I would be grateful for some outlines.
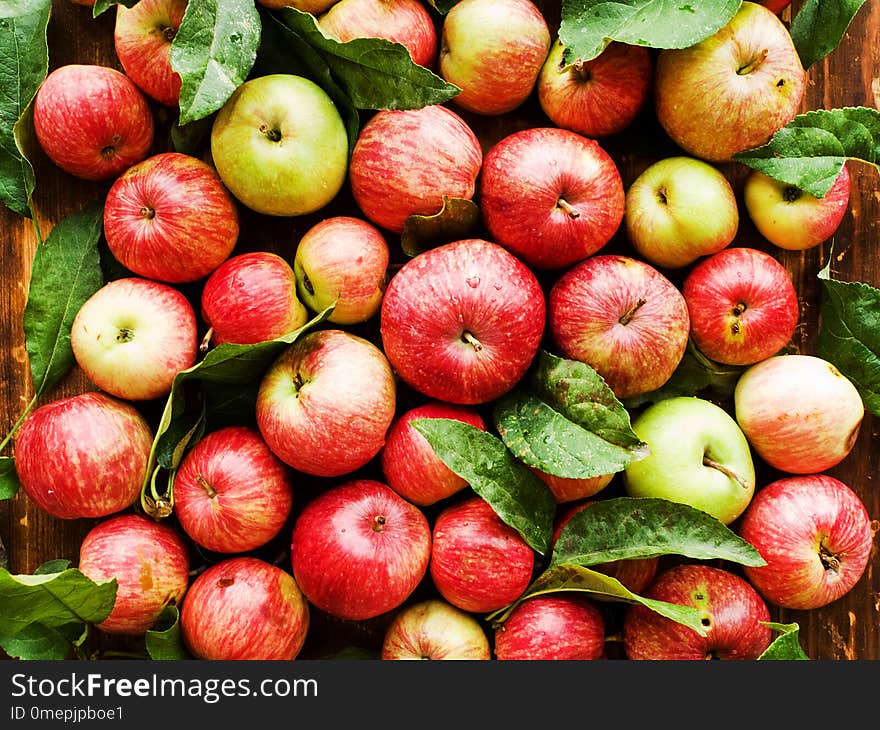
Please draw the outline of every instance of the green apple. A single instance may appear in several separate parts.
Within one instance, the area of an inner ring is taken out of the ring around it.
[[[241,203],[259,213],[278,216],[296,216],[314,212],[329,203],[340,190],[346,178],[348,162],[348,142],[346,130],[340,114],[330,97],[314,82],[294,74],[274,74],[253,78],[240,85],[219,111],[212,127],[210,145],[214,164],[223,182]]]
[[[628,464],[623,473],[624,488],[630,496],[660,498],[688,505],[708,513],[728,525],[743,512],[753,497],[755,486],[755,471],[749,444],[735,419],[719,406],[707,400],[692,396],[682,396],[656,401],[636,417],[632,425],[633,431],[649,446],[650,454],[642,460]]]

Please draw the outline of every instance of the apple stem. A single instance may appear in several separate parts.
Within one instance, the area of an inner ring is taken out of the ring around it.
[[[176,35],[176,29],[171,26],[166,26],[161,29],[162,36],[169,42],[173,41]]]
[[[557,202],[557,207],[561,208],[571,219],[576,219],[580,217],[580,212],[565,199],[560,197]]]
[[[706,455],[703,455],[703,465],[715,469],[721,472],[738,483],[743,489],[749,489],[750,485],[739,475],[735,472],[722,464],[715,461]]]
[[[647,299],[644,297],[640,297],[618,320],[620,324],[626,326],[631,321],[635,314],[643,305],[647,303]]]
[[[155,216],[155,211],[152,207],[144,205],[146,206],[141,207],[140,212],[141,217],[145,219],[153,219]]]
[[[213,335],[213,327],[210,327],[205,334],[199,345],[199,351],[204,354],[209,348],[211,339]]]
[[[264,135],[271,141],[276,142],[280,141],[282,137],[280,130],[269,127],[269,125],[264,123],[260,126],[259,131]]]
[[[794,186],[788,185],[790,186],[785,186],[782,192],[782,196],[785,202],[789,203],[793,203],[797,201],[802,195],[802,191],[798,188]]]
[[[461,334],[461,339],[465,342],[471,345],[477,351],[482,350],[482,345],[477,338],[474,337],[473,334],[466,330]]]
[[[758,57],[737,69],[737,75],[747,75],[752,73],[758,69],[764,62],[769,54],[769,49],[764,48],[759,54]]]
[[[574,73],[579,77],[580,81],[585,83],[590,81],[592,79],[592,75],[586,61],[579,58],[571,66]]]
[[[835,555],[831,553],[822,545],[820,545],[819,556],[821,562],[825,570],[831,571],[837,573],[840,571],[841,565],[840,559]]]
[[[205,490],[209,498],[214,498],[217,496],[217,492],[203,476],[197,474],[196,480],[201,487]]]
[[[378,532],[382,532],[386,523],[386,518],[382,515],[376,515],[373,519],[373,523],[372,527],[373,531]]]

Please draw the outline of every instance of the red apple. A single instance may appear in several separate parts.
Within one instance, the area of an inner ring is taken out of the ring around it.
[[[328,329],[316,331],[303,336],[281,354],[262,377],[257,398],[256,416],[259,429],[268,446],[286,463],[299,471],[318,476],[337,476],[349,473],[365,465],[380,451],[395,413],[396,401],[396,383],[387,359],[379,348],[367,340],[345,331]]]
[[[704,564],[681,564],[667,569],[659,574],[645,593],[645,597],[694,608],[699,611],[706,636],[702,637],[692,629],[639,604],[628,607],[624,617],[623,642],[627,658],[634,660],[755,660],[764,652],[771,642],[770,616],[768,608],[756,590],[744,579],[730,571]]]
[[[587,363],[605,379],[618,398],[627,398],[656,390],[669,379],[681,360],[687,347],[690,325],[686,303],[681,293],[670,280],[649,264],[627,256],[597,254],[568,269],[553,285],[548,298],[548,325],[555,343],[565,357]]]
[[[385,630],[381,651],[381,659],[389,660],[491,660],[491,650],[488,638],[480,622],[472,615],[440,599],[429,599],[402,607]]]
[[[236,556],[210,566],[193,581],[184,601],[180,618],[180,626],[184,643],[197,659],[207,660],[291,660],[296,658],[304,645],[310,621],[309,606],[294,578],[281,568],[254,557]]]
[[[196,157],[176,152],[165,152],[153,156],[131,167],[118,177],[107,193],[104,209],[104,232],[110,251],[121,264],[137,275],[169,283],[192,282],[206,277],[230,256],[237,242],[239,231],[239,219],[236,205],[214,169]]]
[[[757,0],[759,4],[763,5],[773,12],[778,14],[791,4],[791,0]]]
[[[554,125],[593,138],[599,138],[619,133],[632,123],[648,98],[653,77],[653,67],[649,51],[644,47],[612,41],[597,57],[586,61],[576,58],[571,64],[563,61],[564,45],[557,39],[549,51],[536,82],[536,91],[541,108]]]
[[[624,216],[625,195],[621,176],[613,160],[596,141],[567,130],[550,127],[533,127],[505,136],[486,153],[479,182],[480,205],[483,219],[493,239],[516,255],[532,268],[545,269],[567,267],[593,254],[604,246],[616,232]]]
[[[375,224],[395,233],[401,233],[408,215],[434,215],[443,208],[443,196],[470,200],[474,195],[477,177],[482,163],[482,149],[474,132],[459,115],[444,106],[431,105],[413,110],[383,110],[376,113],[362,128],[353,149],[349,169],[349,179],[353,196],[364,215]]]
[[[504,523],[489,503],[479,496],[473,496],[446,507],[439,514],[434,523],[429,571],[433,584],[444,599],[460,609],[474,613],[490,612],[506,606],[522,595],[531,582],[535,563],[535,553],[515,529]]]
[[[36,94],[33,109],[33,121],[38,142],[51,161],[64,171],[76,177],[94,181],[115,177],[134,164],[146,158],[153,142],[154,126],[152,112],[145,97],[129,77],[111,67],[83,64],[66,64],[48,74]]]
[[[561,477],[544,472],[534,467],[527,467],[540,478],[549,488],[558,504],[570,502],[592,496],[605,488],[614,477],[613,473],[595,477],[581,478],[569,478]]]
[[[254,428],[236,425],[219,429],[206,435],[186,453],[175,474],[173,483],[174,511],[182,528],[196,543],[209,550],[224,553],[246,552],[263,546],[278,534],[290,514],[293,501],[293,482],[288,469],[268,447]]]
[[[146,477],[153,437],[149,424],[133,405],[99,392],[86,392],[73,396],[60,398],[40,406],[27,417],[20,429],[16,444],[16,470],[23,489],[34,503],[49,514],[62,519],[103,517],[124,509],[136,501]]]
[[[498,244],[478,239],[464,239],[425,251],[407,262],[391,279],[384,295],[380,316],[380,332],[385,353],[398,375],[412,387],[431,398],[459,404],[485,403],[509,391],[525,374],[540,346],[545,320],[545,302],[541,286],[529,268]]]
[[[201,296],[201,314],[211,330],[210,340],[215,346],[224,343],[250,344],[272,340],[292,332],[305,324],[308,319],[307,310],[297,296],[295,272],[290,264],[279,255],[268,251],[253,251],[232,256],[211,273],[203,286]]]
[[[682,286],[682,292],[688,307],[692,337],[697,348],[708,358],[720,363],[735,365],[750,365],[777,354],[790,342],[798,322],[800,313],[797,293],[789,273],[779,261],[767,253],[749,247],[735,247],[723,250],[700,261],[687,275]]]
[[[304,506],[294,525],[291,543],[291,560],[295,578],[309,601],[321,610],[335,617],[350,620],[365,620],[395,609],[411,595],[426,574],[431,553],[431,527],[419,508],[403,499],[385,484],[372,479],[356,479],[322,491]]]
[[[282,9],[286,7],[292,7],[303,12],[317,16],[331,7],[336,0],[257,0],[258,4],[270,9]]]
[[[423,418],[446,418],[461,421],[482,430],[486,430],[485,422],[479,412],[474,408],[437,401],[432,401],[409,409],[396,417],[386,434],[386,442],[380,454],[381,466],[385,479],[390,487],[407,500],[419,506],[429,506],[466,488],[469,484],[443,463],[425,437],[411,425],[412,421]]]
[[[739,535],[756,548],[766,562],[765,566],[744,568],[747,578],[766,600],[783,608],[807,610],[826,606],[850,591],[864,574],[873,550],[874,529],[869,515],[860,497],[842,481],[825,474],[810,474],[779,479],[760,489],[744,514],[739,527]]]
[[[87,533],[80,546],[78,569],[93,581],[100,582],[115,578],[118,584],[114,607],[108,617],[96,626],[104,632],[114,634],[142,635],[153,626],[163,609],[169,605],[179,605],[187,590],[189,579],[189,555],[187,546],[179,534],[170,526],[137,514],[124,514],[111,517],[98,523]]]
[[[117,4],[117,12],[114,30],[114,43],[116,54],[124,71],[144,93],[164,105],[172,107],[177,106],[181,87],[181,77],[171,68],[171,44],[181,24],[187,5],[187,0],[140,0],[129,8],[123,3]]]

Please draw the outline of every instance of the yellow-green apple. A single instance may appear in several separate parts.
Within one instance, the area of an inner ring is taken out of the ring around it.
[[[250,251],[233,256],[221,264],[207,279],[202,289],[200,304],[202,317],[210,328],[210,340],[215,346],[226,342],[249,344],[275,339],[296,330],[308,321],[308,311],[298,297],[295,274],[292,266],[281,255],[268,251]]]
[[[739,226],[739,212],[734,192],[726,176],[716,167],[702,160],[686,156],[676,156],[662,159],[649,165],[634,181],[626,192],[625,211],[625,227],[629,241],[640,257],[658,267],[679,268],[690,265],[699,258],[722,250],[734,240]]]
[[[623,646],[629,660],[755,660],[767,649],[772,639],[769,610],[765,602],[750,583],[730,570],[699,563],[687,563],[668,568],[656,577],[644,597],[694,608],[699,611],[706,636],[701,636],[694,630],[643,605],[635,604],[627,608],[623,623]]]
[[[126,277],[107,282],[81,306],[73,320],[70,337],[71,345],[77,364],[92,382],[107,393],[128,400],[148,400],[167,395],[177,373],[195,364],[198,350],[197,320],[193,307],[183,293],[171,285],[139,277]]]
[[[382,660],[490,660],[492,656],[488,637],[481,623],[475,616],[456,607],[441,599],[432,598],[402,607],[389,624],[384,633],[381,654]]]
[[[479,182],[480,209],[491,238],[535,269],[559,269],[570,266],[600,250],[615,234],[623,218],[625,197],[621,176],[613,159],[596,141],[571,131],[552,127],[531,127],[505,136],[490,148],[484,159]]]
[[[281,568],[253,556],[234,556],[211,565],[193,581],[184,601],[180,616],[181,635],[185,645],[196,658],[204,660],[293,660],[298,656],[305,642],[310,622],[309,604],[292,575]]]
[[[548,298],[548,326],[554,343],[565,357],[587,363],[603,377],[619,399],[627,398],[652,391],[666,383],[680,362],[687,346],[690,324],[686,303],[681,293],[669,279],[648,263],[629,256],[607,254],[591,256],[565,271],[552,285]]]
[[[481,145],[471,127],[455,112],[442,105],[429,105],[417,110],[379,110],[363,126],[352,151],[349,173],[351,192],[361,211],[373,223],[394,233],[401,233],[409,215],[434,215],[443,209],[444,197],[472,200],[483,159]]]
[[[294,524],[291,541],[291,561],[295,579],[312,605],[334,617],[349,620],[364,620],[376,617],[401,606],[419,585],[426,573],[431,553],[431,528],[425,515],[418,507],[405,500],[384,483],[370,479],[355,479],[323,490],[303,507]]]
[[[428,397],[452,403],[473,405],[490,401],[509,391],[523,376],[537,353],[544,331],[546,307],[542,288],[533,272],[521,261],[498,244],[480,239],[462,239],[423,252],[405,263],[390,280],[380,309],[380,335],[385,354],[398,375],[409,385]]]
[[[459,0],[446,14],[442,22],[438,70],[443,78],[462,90],[452,98],[452,103],[464,110],[483,115],[500,115],[511,111],[522,105],[531,94],[551,45],[551,34],[541,10],[530,0]]]
[[[95,64],[66,64],[51,71],[40,86],[34,99],[33,120],[37,141],[50,160],[61,169],[78,178],[94,181],[112,178],[148,156],[154,138],[154,123],[152,111],[144,94],[127,75],[111,67]]]
[[[775,13],[760,5],[746,0],[727,24],[713,35],[687,48],[661,50],[655,68],[655,108],[658,119],[670,138],[692,156],[712,161],[730,160],[735,153],[763,145],[797,114],[806,88],[805,72],[788,29]]]
[[[695,396],[679,396],[656,401],[636,416],[632,424],[633,431],[649,446],[650,452],[646,459],[626,465],[623,474],[625,491],[632,497],[660,498],[691,506],[707,513],[726,525],[732,523],[746,508],[753,497],[756,482],[754,465],[748,441],[734,418],[718,404]]]
[[[164,608],[169,605],[179,605],[186,593],[189,583],[189,549],[180,534],[171,526],[134,513],[110,516],[94,525],[85,536],[80,546],[78,568],[86,576],[97,583],[116,578],[117,591],[113,609],[106,619],[95,626],[102,631],[111,634],[142,635],[153,626]]]
[[[110,251],[121,264],[136,275],[169,283],[193,282],[207,276],[230,256],[238,240],[239,220],[236,203],[213,168],[198,158],[178,152],[164,152],[152,156],[130,167],[115,180],[107,194],[104,207],[104,234]]]
[[[276,216],[300,216],[317,211],[333,200],[345,182],[348,165],[348,137],[341,115],[329,95],[313,81],[299,75],[279,73],[250,78],[239,86],[219,110],[211,127],[210,149],[214,164],[223,182],[241,203],[259,213]]]
[[[21,426],[16,443],[16,469],[23,490],[36,505],[49,514],[62,519],[103,517],[125,509],[137,500],[146,477],[153,438],[152,430],[142,414],[131,404],[99,392],[87,392],[46,402],[31,413]]]
[[[806,474],[822,472],[837,465],[850,453],[857,439],[865,412],[863,401],[854,384],[831,363],[817,356],[797,354],[773,356],[752,365],[739,377],[734,392],[735,417],[754,451],[772,467],[792,474]]]
[[[386,239],[378,228],[364,219],[347,215],[338,215],[320,220],[305,232],[297,244],[293,264],[299,297],[314,312],[321,312],[329,306],[336,304],[326,321],[344,325],[359,324],[378,314],[385,288],[390,252]]]
[[[685,277],[681,289],[688,307],[691,325],[691,336],[698,349],[707,357],[716,362],[734,365],[750,365],[777,354],[791,341],[799,319],[799,307],[797,294],[789,272],[776,258],[765,252],[750,247],[731,247],[702,259]]]
[[[745,180],[743,191],[744,201],[748,215],[760,233],[774,245],[787,250],[805,250],[816,246],[830,238],[836,231],[848,210],[851,188],[850,175],[845,164],[834,183],[823,198],[818,198],[797,188],[774,179],[758,171],[753,171]]]
[[[388,361],[380,348],[366,339],[343,330],[325,329],[306,334],[285,350],[270,366],[260,382],[256,406],[257,425],[268,446],[287,464],[300,471],[317,476],[338,476],[349,473],[367,464],[383,447],[386,433],[395,414],[396,400],[396,383]]]
[[[808,474],[781,478],[761,488],[744,514],[738,530],[741,537],[754,546],[766,561],[766,565],[744,567],[746,577],[765,599],[780,607],[798,610],[809,610],[826,606],[850,591],[864,574],[873,550],[874,529],[866,508],[860,497],[844,482],[825,474]]]
[[[294,492],[292,476],[288,467],[269,449],[256,429],[249,426],[233,425],[210,432],[196,443],[184,456],[173,478],[174,512],[183,531],[203,548],[220,553],[243,553],[263,546],[279,533],[291,512]]]
[[[563,58],[565,47],[558,38],[552,45],[536,81],[536,93],[542,110],[557,127],[567,129],[591,138],[600,138],[619,133],[631,124],[648,99],[653,78],[653,65],[649,51],[644,47],[612,41],[597,57],[589,60],[576,59],[567,64]]]

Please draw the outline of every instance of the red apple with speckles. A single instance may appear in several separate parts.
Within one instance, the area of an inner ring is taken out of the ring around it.
[[[487,634],[477,617],[440,599],[428,599],[402,608],[388,626],[383,637],[380,657],[384,660],[491,660],[491,650]]]

